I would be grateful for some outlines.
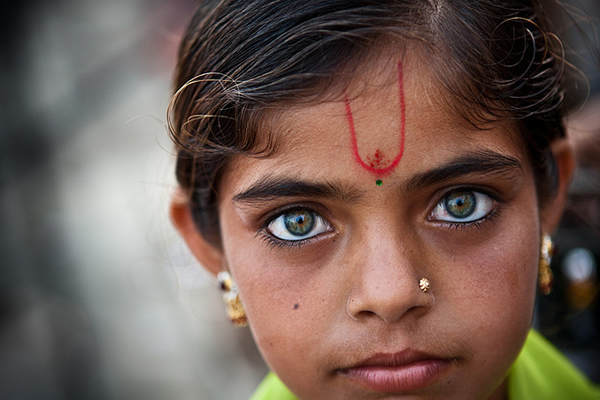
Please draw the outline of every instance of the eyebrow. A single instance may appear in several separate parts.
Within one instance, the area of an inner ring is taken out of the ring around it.
[[[233,196],[233,202],[250,204],[270,201],[277,198],[288,197],[323,198],[330,198],[340,200],[349,203],[354,203],[361,197],[364,192],[338,183],[328,182],[313,182],[289,178],[268,176],[255,183],[247,189]]]
[[[481,174],[503,176],[510,178],[522,174],[523,168],[518,159],[489,150],[483,150],[466,154],[448,163],[437,168],[413,176],[404,186],[404,190],[408,192],[413,191],[417,191],[425,187],[429,187],[452,178],[473,174]]]
[[[349,203],[356,203],[366,192],[340,183],[327,181],[323,182],[314,182],[292,178],[267,176],[252,184],[249,188],[234,195],[232,199],[234,203],[246,204],[250,205],[287,197],[320,198],[328,198],[340,200]],[[480,174],[504,176],[511,178],[522,173],[523,169],[518,159],[488,150],[483,150],[466,154],[432,170],[417,174],[408,180],[403,186],[403,191],[407,192],[416,191],[437,184],[446,180],[472,174]]]

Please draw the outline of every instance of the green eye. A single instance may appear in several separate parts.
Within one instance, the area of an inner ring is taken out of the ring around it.
[[[270,234],[278,239],[286,241],[298,241],[310,238],[331,229],[331,226],[317,213],[309,209],[304,208],[300,208],[284,212],[272,220],[267,226],[267,230]]]
[[[445,195],[444,197],[437,205],[428,218],[434,221],[459,222],[466,223],[477,221],[485,217],[491,213],[494,207],[494,201],[490,196],[480,192],[469,190],[454,190]]]

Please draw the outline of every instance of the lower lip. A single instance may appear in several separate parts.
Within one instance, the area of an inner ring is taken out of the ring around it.
[[[442,359],[432,359],[430,360],[424,360],[400,366],[371,366],[357,367],[349,369],[340,370],[341,374],[351,379],[367,389],[384,393],[396,393],[417,391],[423,389],[437,381],[447,370],[450,366],[450,361]]]

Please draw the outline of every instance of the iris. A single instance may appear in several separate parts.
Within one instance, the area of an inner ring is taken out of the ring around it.
[[[292,212],[283,215],[284,221],[285,226],[289,233],[296,236],[303,236],[310,232],[313,228],[315,224],[315,218],[312,212],[305,210],[300,210]]]
[[[475,210],[477,206],[477,200],[474,192],[469,191],[465,192],[455,192],[445,198],[445,207],[447,211],[452,217],[461,219],[469,217]]]

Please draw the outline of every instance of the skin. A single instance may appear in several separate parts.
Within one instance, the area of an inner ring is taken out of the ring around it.
[[[553,145],[560,172],[559,194],[541,211],[538,206],[533,173],[524,148],[513,124],[496,123],[477,131],[448,110],[433,74],[416,52],[402,57],[406,117],[404,151],[400,164],[383,177],[362,167],[353,155],[345,98],[312,105],[282,109],[266,125],[280,143],[276,152],[266,158],[237,157],[227,170],[220,184],[219,213],[222,231],[222,247],[213,247],[196,231],[185,199],[176,198],[171,209],[174,222],[201,263],[214,274],[223,269],[230,270],[239,288],[255,341],[269,366],[300,399],[504,399],[506,374],[518,354],[530,328],[534,303],[541,232],[550,232],[557,223],[573,165],[570,147],[562,142]],[[397,151],[400,125],[397,58],[382,59],[370,63],[349,86],[345,96],[350,99],[359,149],[368,153],[377,148],[391,155]],[[379,353],[394,353],[408,349],[424,352],[447,361],[441,373],[419,390],[383,394],[364,387],[341,371]],[[308,240],[292,243],[274,240],[270,222],[287,207],[309,208],[323,217],[325,229]],[[484,217],[472,223],[446,222],[436,207],[449,192],[462,187],[489,195]],[[328,191],[273,192],[271,183],[292,180],[336,189]],[[417,284],[422,276],[431,282],[431,290],[424,294]],[[496,162],[483,169],[477,167],[483,153]],[[476,162],[469,173],[461,169],[468,157]],[[447,172],[436,179],[431,173],[443,170]],[[272,194],[260,193],[266,186]]]

